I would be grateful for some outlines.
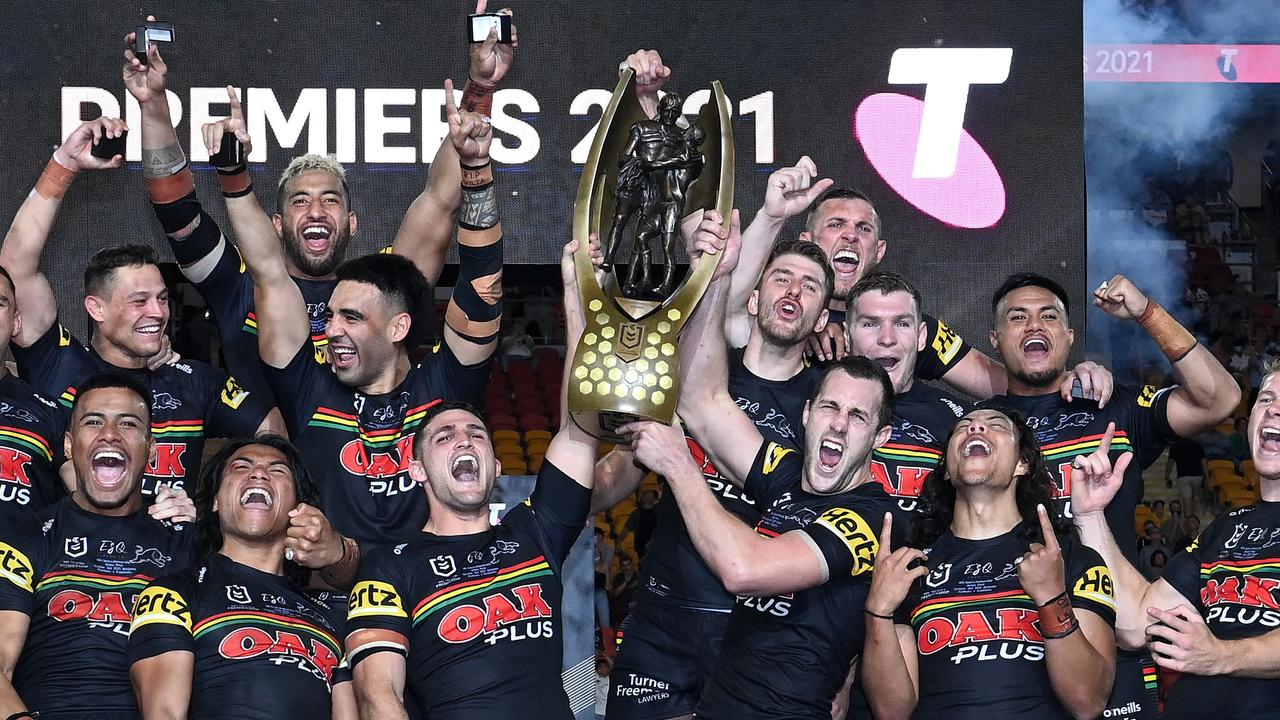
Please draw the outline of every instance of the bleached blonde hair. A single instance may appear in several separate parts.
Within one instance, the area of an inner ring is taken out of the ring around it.
[[[288,182],[302,173],[314,170],[320,170],[328,172],[338,178],[341,184],[344,199],[349,209],[351,205],[351,195],[344,167],[338,161],[334,155],[306,154],[293,159],[281,174],[278,184],[278,209],[283,209],[286,203],[285,189]]]

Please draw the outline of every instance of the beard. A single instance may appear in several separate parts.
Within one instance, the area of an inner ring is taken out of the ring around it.
[[[816,317],[807,317],[803,315],[795,325],[790,327],[779,321],[773,307],[763,308],[758,318],[758,324],[764,340],[774,346],[788,347],[803,343],[808,339],[816,322]]]
[[[1008,370],[1009,374],[1024,384],[1031,387],[1038,388],[1042,388],[1051,387],[1061,375],[1064,369],[1056,369],[1031,373],[1023,370]]]
[[[337,229],[329,253],[321,258],[313,258],[306,255],[304,246],[291,227],[282,228],[284,245],[288,259],[308,277],[324,277],[332,274],[345,258],[345,254],[350,241],[350,226],[346,225]]]

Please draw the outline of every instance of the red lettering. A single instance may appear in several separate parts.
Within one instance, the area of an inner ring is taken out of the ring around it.
[[[442,619],[438,627],[438,635],[447,642],[454,643],[462,643],[474,639],[483,631],[485,618],[484,611],[473,605],[460,605],[449,612]]]
[[[219,645],[219,653],[226,658],[236,660],[249,659],[263,654],[278,655],[287,655],[304,658],[310,661],[329,677],[339,660],[332,650],[317,640],[312,640],[309,649],[302,637],[295,633],[278,631],[273,634],[256,627],[241,627],[231,632],[223,638]]]
[[[264,630],[254,627],[242,627],[233,631],[223,638],[219,645],[219,653],[224,657],[237,660],[255,657],[267,651],[273,645],[273,638]]]
[[[921,628],[918,637],[918,646],[921,654],[931,654],[943,649],[949,645],[954,632],[955,627],[951,621],[943,617],[934,617],[925,622]]]
[[[521,613],[509,599],[502,595],[492,595],[484,598],[485,614],[484,632],[491,632],[499,626],[508,624],[518,621],[522,617]]]
[[[324,673],[326,677],[331,679],[333,671],[339,663],[339,659],[330,648],[317,640],[313,640],[311,646],[311,658],[315,663]]]
[[[999,638],[1003,640],[1023,640],[1037,642],[1041,642],[1043,637],[1036,623],[1039,612],[1027,609],[1005,608],[997,611],[999,629]]]
[[[542,588],[535,583],[514,588],[512,592],[516,595],[516,603],[498,592],[482,599],[483,608],[475,605],[459,605],[445,614],[438,626],[438,635],[448,643],[463,643],[472,640],[484,633],[490,633],[502,626],[537,617],[549,617],[553,615],[552,609],[542,596]]]
[[[91,612],[87,616],[89,620],[103,622],[114,622],[118,621],[127,622],[132,619],[131,615],[124,602],[122,596],[119,592],[106,592],[101,594],[93,605]]]
[[[870,465],[873,477],[882,486],[886,493],[892,495],[896,495],[896,490],[893,486],[889,478],[887,468],[882,461],[873,460]]]
[[[1243,604],[1259,607],[1264,607],[1272,609],[1280,609],[1280,604],[1275,599],[1273,591],[1280,587],[1280,580],[1250,575],[1246,575],[1245,580],[1245,586],[1241,592]]]
[[[393,452],[379,452],[369,453],[361,440],[357,439],[348,442],[341,450],[339,456],[340,463],[346,471],[352,474],[376,478],[393,477],[406,472],[413,459],[413,444],[414,434],[410,433],[398,441]]]
[[[687,443],[692,457],[704,475],[708,477],[721,477],[714,463],[701,446],[692,437],[686,437]]]
[[[542,586],[535,584],[531,584],[514,588],[513,592],[521,602],[524,617],[549,617],[553,615],[552,609],[542,596]]]
[[[1059,463],[1057,476],[1051,494],[1054,499],[1066,498],[1070,498],[1071,492],[1071,486],[1072,462]]]
[[[1273,592],[1280,588],[1280,580],[1249,575],[1241,577],[1233,576],[1220,580],[1209,579],[1201,591],[1202,603],[1207,606],[1229,603],[1253,607],[1261,607],[1280,610],[1280,606]]]
[[[182,457],[186,449],[186,443],[156,443],[156,459],[147,470],[147,474],[156,477],[186,477],[186,471],[182,461]]]
[[[1019,608],[1002,608],[996,610],[996,627],[994,628],[984,611],[961,611],[954,622],[944,617],[934,617],[924,623],[917,636],[917,646],[921,654],[932,654],[948,647],[970,643],[1004,640],[1035,642],[1043,642],[1043,637],[1037,625],[1038,611]]]
[[[873,478],[880,483],[886,492],[894,497],[911,498],[919,497],[924,482],[931,473],[933,468],[923,468],[903,465],[896,468],[896,479],[891,479],[887,466],[883,461],[873,460],[870,465]]]
[[[9,448],[0,448],[0,481],[15,482],[24,486],[30,487],[32,483],[27,474],[27,468],[32,459],[31,455]]]
[[[958,620],[958,626],[952,640],[952,644],[960,644],[972,642],[982,642],[996,639],[996,633],[991,627],[984,613],[980,611],[967,611],[959,613]]]
[[[48,614],[56,620],[65,621],[77,620],[88,616],[92,610],[93,598],[87,594],[78,590],[63,590],[56,594],[50,599],[47,610]]]

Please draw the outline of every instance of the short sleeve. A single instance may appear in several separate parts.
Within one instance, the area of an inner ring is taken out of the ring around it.
[[[768,441],[762,443],[744,481],[744,488],[748,495],[756,500],[763,507],[767,507],[784,494],[800,486],[803,469],[803,455],[796,449],[783,444]]]
[[[328,367],[315,362],[312,344],[309,340],[301,346],[287,365],[282,368],[275,368],[263,363],[263,372],[274,394],[290,435],[296,438],[315,409],[313,398],[320,396],[326,383],[338,383]]]
[[[154,581],[141,592],[135,602],[127,646],[128,661],[130,665],[172,651],[194,652],[192,605],[194,601],[194,585],[181,575],[175,575]]]
[[[585,527],[590,510],[591,492],[551,463],[544,461],[538,475],[535,487],[528,502],[531,513],[549,552],[555,557],[558,564],[562,564]]]
[[[34,517],[24,513],[20,518],[15,512],[0,516],[6,524],[5,530],[0,533],[0,611],[15,611],[30,615],[33,611],[34,589],[40,560],[40,549],[44,544]]]
[[[58,402],[65,415],[69,413],[75,394],[75,382],[82,381],[94,372],[96,364],[83,344],[71,334],[69,330],[56,320],[43,335],[26,348],[11,343],[11,348],[21,377],[33,386],[38,392]]]
[[[1136,392],[1130,388],[1125,388],[1124,406],[1130,416],[1126,428],[1129,432],[1137,463],[1141,468],[1146,468],[1156,461],[1168,445],[1179,439],[1170,426],[1168,419],[1168,402],[1174,388],[1158,388],[1148,384]]]
[[[859,576],[871,573],[879,546],[878,541],[882,517],[877,517],[869,521],[863,514],[852,508],[838,506],[829,509],[800,531],[810,539],[825,562],[829,577]]]
[[[421,376],[426,383],[425,391],[431,396],[451,401],[463,401],[476,406],[481,405],[483,394],[488,384],[492,355],[482,362],[472,365],[463,365],[458,359],[446,342],[442,341],[436,344],[431,353],[424,358],[418,367],[423,371]]]
[[[1219,525],[1219,521],[1214,521],[1204,528],[1199,535],[1184,549],[1174,554],[1167,562],[1162,578],[1187,600],[1202,614],[1206,611],[1201,602],[1201,590],[1202,542],[1213,537]]]
[[[243,386],[232,376],[207,368],[213,375],[212,380],[217,386],[210,403],[208,420],[210,437],[232,437],[253,436],[271,409],[271,399],[261,392],[252,392]]]
[[[1109,569],[1099,554],[1093,549],[1073,541],[1072,546],[1067,580],[1070,587],[1070,596],[1073,607],[1091,611],[1112,626],[1116,624],[1116,603],[1113,579]]]
[[[411,628],[409,586],[400,563],[396,562],[396,551],[406,549],[405,545],[376,548],[362,559],[355,584],[350,594],[346,623],[346,655],[348,664],[353,666],[367,656],[382,651],[392,651],[407,655]]]
[[[945,322],[927,314],[922,317],[926,327],[927,343],[925,349],[919,353],[915,369],[915,377],[925,380],[939,380],[963,360],[972,349],[960,336],[949,328]]]

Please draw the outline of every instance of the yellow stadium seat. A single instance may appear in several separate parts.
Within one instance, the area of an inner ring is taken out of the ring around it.
[[[495,445],[507,441],[519,444],[520,440],[520,434],[514,430],[497,430],[492,433],[492,439]]]
[[[535,439],[526,441],[526,451],[531,456],[534,454],[544,454],[549,446],[549,441],[541,439]]]
[[[525,432],[524,437],[526,443],[538,440],[544,440],[549,442],[552,439],[553,435],[549,430],[530,430]]]
[[[1224,470],[1235,473],[1235,465],[1231,460],[1216,459],[1207,461],[1207,467],[1211,473],[1215,470]]]

